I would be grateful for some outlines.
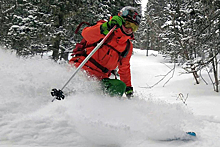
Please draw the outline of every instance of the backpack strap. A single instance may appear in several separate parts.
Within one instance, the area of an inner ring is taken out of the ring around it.
[[[121,64],[121,60],[127,56],[130,50],[130,40],[127,40],[127,44],[125,50],[122,52],[120,52],[110,45],[106,43],[102,44],[108,46],[109,47],[118,53],[119,57],[119,60],[118,60]]]
[[[105,45],[109,47],[115,51],[118,52],[119,56],[119,62],[123,57],[124,59],[127,55],[130,49],[130,42],[131,41],[127,40],[127,44],[125,49],[122,53],[118,51],[114,48],[106,43],[106,45],[104,42],[104,46]],[[111,71],[105,67],[99,64],[96,60],[91,57],[89,60],[91,62],[97,67],[102,70],[102,72],[106,73],[110,73]],[[85,58],[87,55],[88,54],[84,54]]]
[[[107,73],[112,72],[110,70],[100,64],[94,59],[92,57],[88,60],[91,62],[97,67],[103,71],[101,72]]]
[[[127,40],[127,44],[125,49],[121,54],[121,55],[124,59],[128,54],[130,50],[130,40]]]
[[[81,22],[77,27],[75,31],[75,34],[77,34],[80,28],[83,24],[88,24],[86,25],[91,26],[91,24],[87,22]]]
[[[77,34],[80,28],[83,24],[85,24],[89,26],[91,26],[91,24],[87,22],[81,22],[77,27],[75,31],[75,34]],[[102,22],[100,23],[105,23],[107,21],[103,20],[99,20],[98,22],[97,20],[97,23]]]

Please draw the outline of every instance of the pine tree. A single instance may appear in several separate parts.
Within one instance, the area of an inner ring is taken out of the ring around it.
[[[50,0],[52,1],[43,0],[39,1],[33,0],[28,0],[24,1],[18,1],[10,7],[14,8],[13,11],[9,11],[8,14],[10,16],[9,21],[10,27],[8,33],[7,42],[6,44],[16,51],[20,55],[33,55],[37,53],[42,53],[46,51],[53,51],[52,59],[57,60],[63,58],[67,59],[67,55],[64,49],[66,45],[71,43],[67,43],[71,37],[71,33],[68,33],[73,27],[69,25],[74,20],[68,19],[74,15],[76,15],[76,10],[82,5],[81,1],[56,1]],[[71,20],[67,25],[63,22],[67,20]]]
[[[144,21],[146,27],[147,25],[147,27],[144,32],[145,32],[145,41],[148,46],[144,48],[146,48],[156,50],[161,50],[164,44],[162,44],[160,33],[162,33],[162,27],[161,29],[162,24],[167,20],[164,20],[165,17],[164,16],[163,9],[164,11],[165,4],[164,0],[149,0],[147,4],[147,9],[144,13],[145,20]]]
[[[152,29],[157,26],[162,31],[154,31],[155,35],[160,37],[161,52],[170,56],[172,61],[176,61],[180,58],[184,64],[184,68],[190,73],[192,72],[197,84],[198,82],[199,84],[197,72],[212,62],[213,70],[217,71],[216,55],[218,54],[219,50],[219,18],[220,13],[219,6],[219,1],[215,0],[208,1],[204,0],[200,1],[196,0],[173,0],[175,1],[167,0],[162,1],[158,0],[154,1],[149,0],[148,6],[147,15],[149,15],[152,21],[148,23],[151,24],[151,22],[157,25],[150,26]],[[218,83],[217,74],[214,74],[215,79],[215,83]],[[160,12],[158,12],[158,8],[162,8]],[[154,38],[150,38],[152,43]]]
[[[6,43],[7,40],[7,36],[6,38],[9,29],[12,24],[11,20],[12,16],[12,14],[14,10],[16,7],[16,1],[12,0],[0,0],[0,20],[1,24],[0,31],[0,42],[1,44],[6,46],[6,47],[10,46]]]
[[[0,42],[9,48],[16,51],[17,55],[28,56],[38,54],[42,54],[42,56],[44,52],[51,52],[52,54],[51,58],[56,61],[64,59],[68,61],[68,53],[75,47],[75,42],[79,42],[82,38],[80,34],[73,34],[76,28],[80,22],[84,21],[88,22],[92,24],[101,19],[108,20],[111,15],[116,15],[122,7],[129,5],[137,5],[135,1],[131,1],[127,0],[126,1],[106,0],[51,0],[50,1],[46,0],[0,0],[1,5],[0,20],[2,22],[1,33],[0,32],[1,38]]]

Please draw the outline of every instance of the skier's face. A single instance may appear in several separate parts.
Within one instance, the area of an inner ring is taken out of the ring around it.
[[[124,32],[128,35],[132,34],[133,33],[132,28],[127,28],[123,25],[122,24],[122,28]]]

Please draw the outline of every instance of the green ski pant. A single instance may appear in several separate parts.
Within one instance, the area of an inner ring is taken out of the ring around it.
[[[126,84],[120,80],[116,79],[112,79],[104,78],[106,79],[102,79],[102,84],[104,92],[105,93],[110,95],[111,96],[122,96],[124,93],[126,89]]]

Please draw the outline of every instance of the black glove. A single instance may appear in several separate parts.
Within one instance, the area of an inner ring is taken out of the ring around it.
[[[133,98],[133,92],[134,94],[133,89],[133,87],[126,87],[125,93],[128,99],[129,97],[129,100],[132,96]]]

